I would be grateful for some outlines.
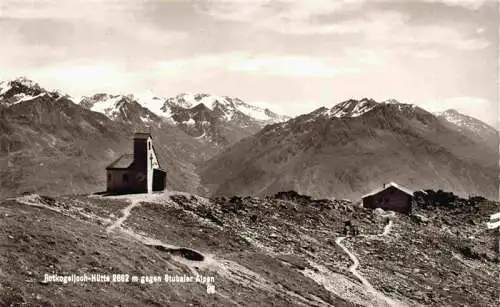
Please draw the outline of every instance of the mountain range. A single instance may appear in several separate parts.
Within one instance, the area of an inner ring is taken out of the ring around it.
[[[250,105],[237,98],[204,94],[181,94],[165,99],[150,93],[143,95],[119,95],[100,93],[77,99],[59,91],[49,91],[25,77],[0,83],[0,197],[36,191],[42,193],[71,193],[94,192],[105,188],[104,167],[121,154],[131,150],[131,134],[136,131],[151,129],[162,165],[169,171],[168,188],[206,195],[264,195],[290,189],[319,197],[354,198],[386,181],[395,181],[417,188],[442,188],[465,194],[477,194],[497,198],[498,184],[498,131],[476,119],[451,109],[435,115],[417,106],[392,100],[380,102],[365,98],[360,100],[351,99],[340,103],[331,108],[320,108],[310,113],[293,118],[279,115],[269,110]]]
[[[255,133],[267,124],[286,121],[288,117],[279,115],[269,110],[250,105],[237,98],[233,98],[225,96],[217,96],[206,94],[189,94],[183,93],[167,99],[157,97],[151,94],[138,96],[130,95],[113,95],[101,93],[88,97],[83,97],[79,104],[93,111],[102,113],[112,120],[127,121],[132,123],[147,124],[147,125],[157,123],[163,119],[177,126],[191,136],[199,140],[209,142],[220,147],[231,145],[243,138]]]
[[[22,77],[9,81],[0,82],[0,197],[35,191],[45,193],[68,194],[95,191],[105,189],[104,167],[123,153],[131,151],[131,135],[136,131],[152,130],[161,163],[169,172],[169,188],[202,194],[206,191],[199,185],[198,166],[223,148],[257,131],[267,122],[287,119],[265,109],[251,106],[235,98],[214,98],[211,104],[207,95],[198,95],[191,100],[186,93],[166,100],[152,96],[116,95],[103,93],[77,99],[57,91],[47,90],[34,81]],[[203,103],[194,103],[203,99]]]
[[[256,134],[243,140],[211,159],[202,172],[202,184],[208,187],[213,195],[224,195],[235,193],[241,195],[267,195],[286,190],[293,190],[316,197],[359,199],[361,195],[387,182],[396,181],[413,188],[441,188],[463,194],[478,194],[494,198],[498,198],[498,132],[493,128],[452,110],[437,116],[415,105],[400,103],[395,100],[380,102],[365,98],[360,100],[350,99],[331,108],[320,108],[308,114],[302,115],[288,121],[267,126]],[[445,114],[455,114],[451,117]]]

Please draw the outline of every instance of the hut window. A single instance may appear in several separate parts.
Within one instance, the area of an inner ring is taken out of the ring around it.
[[[151,149],[151,142],[148,142],[148,147],[150,151]]]
[[[112,177],[112,175],[111,174],[107,174],[107,180],[110,181],[111,181]]]
[[[129,180],[128,174],[124,174],[123,176],[123,180],[124,182],[128,182]]]

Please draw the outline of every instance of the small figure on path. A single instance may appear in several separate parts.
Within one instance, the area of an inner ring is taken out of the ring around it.
[[[348,235],[350,231],[350,227],[346,225],[347,226],[344,226],[343,232],[344,236],[348,236]]]
[[[353,224],[351,220],[349,220],[344,222],[344,227],[343,232],[345,236],[348,236],[349,234],[353,236],[357,236],[359,233],[359,229],[357,225]]]
[[[352,226],[351,231],[353,236],[357,236],[359,233],[359,229],[357,225],[353,225],[355,226]]]

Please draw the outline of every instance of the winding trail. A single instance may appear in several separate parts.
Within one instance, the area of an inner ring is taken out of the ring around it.
[[[299,294],[269,280],[263,276],[236,262],[229,260],[219,258],[212,254],[203,254],[194,250],[173,245],[167,244],[157,239],[137,233],[130,229],[121,226],[129,217],[134,208],[140,206],[142,202],[162,199],[161,196],[135,195],[137,196],[126,196],[114,197],[129,201],[130,205],[121,210],[122,216],[111,225],[106,228],[106,232],[109,233],[116,229],[134,239],[146,245],[171,254],[173,260],[186,266],[193,276],[199,275],[199,270],[208,270],[235,283],[251,289],[267,292],[284,297],[293,297],[295,305],[306,306],[329,307],[331,304],[318,297],[311,295],[306,297]],[[199,254],[203,259],[193,261],[191,257],[186,257],[185,250],[195,255]],[[240,305],[238,303],[227,296],[217,292],[218,295],[230,301],[236,305]]]
[[[140,201],[136,201],[132,200],[130,205],[121,210],[122,214],[123,215],[112,224],[106,228],[106,232],[109,233],[118,227],[121,228],[122,223],[126,221],[130,215],[132,209],[140,205]]]
[[[139,234],[135,232],[130,229],[123,228],[122,225],[130,216],[133,209],[140,206],[142,202],[156,200],[160,197],[157,195],[148,195],[150,194],[142,195],[140,194],[135,196],[124,198],[130,202],[131,204],[121,210],[122,216],[115,221],[109,226],[105,229],[108,234],[117,228],[122,232],[146,245],[153,247],[166,252],[186,252],[191,251],[195,253],[202,255],[198,252],[177,246],[163,243],[159,240]]]
[[[360,263],[358,258],[341,242],[348,237],[344,236],[342,237],[338,237],[335,242],[349,257],[353,263],[349,268],[349,270],[362,284],[368,293],[371,294],[375,301],[376,306],[403,306],[400,302],[395,301],[376,289],[358,270]],[[390,232],[394,221],[390,220],[384,227],[384,231],[380,234],[372,235],[361,235],[358,237],[372,238],[382,236],[387,236]],[[390,217],[394,216],[394,212],[391,212],[391,214],[381,216],[383,217]]]

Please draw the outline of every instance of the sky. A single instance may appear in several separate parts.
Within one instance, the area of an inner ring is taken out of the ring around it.
[[[480,119],[497,128],[499,117],[498,103],[499,89],[498,55],[499,41],[499,9],[496,0],[281,0],[101,0],[0,0],[0,80],[7,80],[22,76],[32,79],[45,88],[61,90],[75,97],[102,92],[118,94],[139,94],[150,91],[159,96],[168,97],[184,92],[200,92],[237,97],[251,104],[268,107],[275,112],[291,116],[310,112],[322,106],[330,107],[349,98],[396,99],[401,102],[416,104],[434,112],[452,108]]]

